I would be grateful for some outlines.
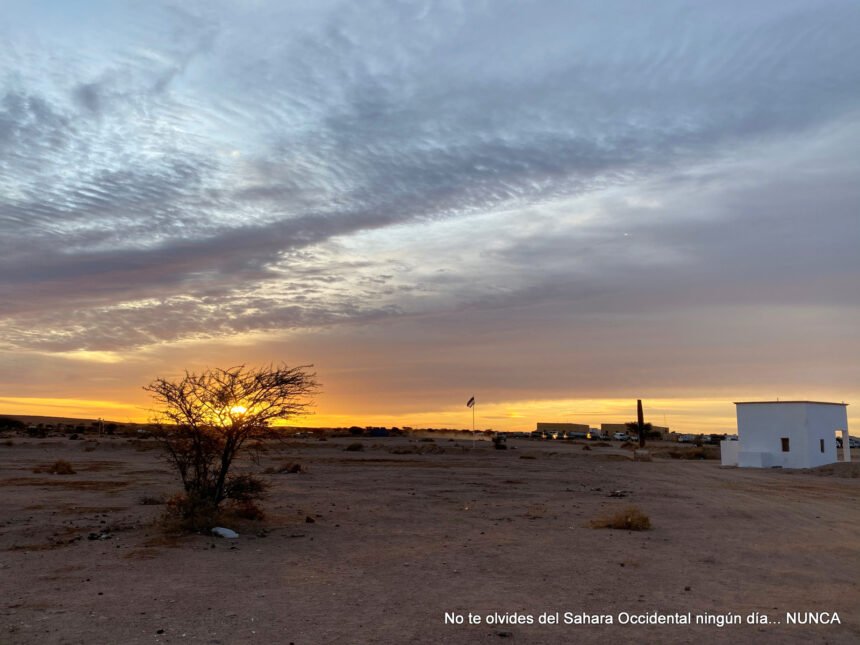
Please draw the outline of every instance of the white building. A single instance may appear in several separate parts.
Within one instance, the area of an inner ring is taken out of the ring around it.
[[[772,467],[795,468],[810,468],[838,461],[836,435],[841,432],[845,462],[851,460],[847,422],[847,404],[806,401],[765,401],[761,402],[735,402],[737,414],[738,441],[721,441],[722,465],[764,468]]]

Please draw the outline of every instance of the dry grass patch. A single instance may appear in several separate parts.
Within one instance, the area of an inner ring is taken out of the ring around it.
[[[21,545],[15,544],[5,550],[15,552],[17,551],[28,552],[47,551],[57,549],[65,545],[64,543],[54,542],[26,544]]]
[[[810,469],[804,469],[801,472],[822,476],[830,476],[844,478],[860,478],[860,462],[853,461],[851,462],[841,462],[830,464]],[[789,475],[793,472],[789,470],[783,471]]]
[[[532,520],[537,519],[541,519],[545,517],[547,513],[547,509],[546,505],[542,504],[535,504],[530,506],[524,516],[528,519]]]
[[[651,456],[685,460],[713,460],[720,459],[720,450],[718,446],[704,446],[700,447],[679,447],[663,450],[653,451]]]
[[[600,529],[612,529],[636,531],[642,531],[651,529],[651,523],[650,519],[644,512],[633,506],[595,519],[590,522],[591,528]]]
[[[110,491],[115,491],[130,485],[129,481],[60,480],[42,478],[38,478],[20,477],[22,478],[8,478],[0,481],[0,487],[5,486],[29,486],[55,488],[63,488],[71,490]]]
[[[161,532],[148,538],[138,547],[125,553],[123,557],[127,559],[138,560],[147,560],[159,557],[160,548],[177,548],[182,546],[185,536],[180,533]]]
[[[166,504],[166,496],[162,494],[163,495],[144,495],[139,498],[138,503],[141,505],[162,505]]]
[[[399,446],[390,448],[387,451],[392,454],[396,454],[400,455],[405,454],[442,454],[446,452],[446,449],[434,443],[426,443],[422,445]]]
[[[121,464],[117,462],[105,461],[97,461],[95,462],[90,462],[83,465],[79,465],[79,469],[83,472],[99,472],[109,470],[116,470],[121,468]]]
[[[174,532],[172,533],[165,532],[163,533],[159,533],[153,536],[149,537],[143,542],[143,547],[152,548],[166,547],[173,548],[181,546],[185,535],[181,533]]]
[[[98,514],[103,514],[124,511],[129,509],[125,506],[93,506],[71,505],[65,505],[57,508],[58,512],[67,515]]]
[[[141,452],[145,452],[159,449],[160,447],[156,441],[134,440],[130,442],[136,451]]]
[[[300,465],[302,464],[289,462],[278,466],[269,467],[264,470],[264,474],[293,474],[306,473],[308,470]]]
[[[80,530],[74,527],[62,527],[49,536],[47,542],[26,544],[14,544],[5,550],[10,551],[22,551],[26,552],[37,551],[46,551],[61,548],[72,544],[81,539]],[[56,577],[47,577],[46,579],[52,580],[57,579]]]
[[[598,453],[588,459],[594,459],[600,461],[614,462],[625,461],[632,461],[631,457],[626,455],[620,454],[604,454]]]
[[[45,473],[49,474],[68,475],[76,474],[76,472],[70,463],[64,460],[58,460],[52,464],[38,466],[32,469],[32,473],[41,474]]]

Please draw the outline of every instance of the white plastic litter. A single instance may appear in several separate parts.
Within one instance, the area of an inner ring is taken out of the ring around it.
[[[214,527],[211,531],[213,534],[221,538],[234,539],[239,537],[239,534],[232,530],[227,528],[221,527]]]

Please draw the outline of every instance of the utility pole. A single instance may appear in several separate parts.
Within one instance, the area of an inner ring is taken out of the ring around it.
[[[637,403],[637,420],[639,439],[639,447],[640,449],[644,448],[645,444],[644,417],[643,411],[642,400],[638,398]]]

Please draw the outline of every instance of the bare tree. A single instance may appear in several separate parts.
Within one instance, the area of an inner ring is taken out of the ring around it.
[[[279,436],[278,428],[271,422],[292,418],[308,411],[318,387],[315,374],[309,371],[310,365],[291,367],[282,364],[258,368],[248,368],[243,365],[226,369],[210,369],[197,373],[187,372],[178,380],[159,378],[143,388],[159,403],[158,416],[159,428],[154,434],[165,450],[169,462],[176,468],[184,486],[185,498],[181,514],[194,526],[196,517],[211,517],[225,499],[248,501],[263,491],[262,483],[247,476],[230,477],[230,469],[237,456],[251,441]]]

